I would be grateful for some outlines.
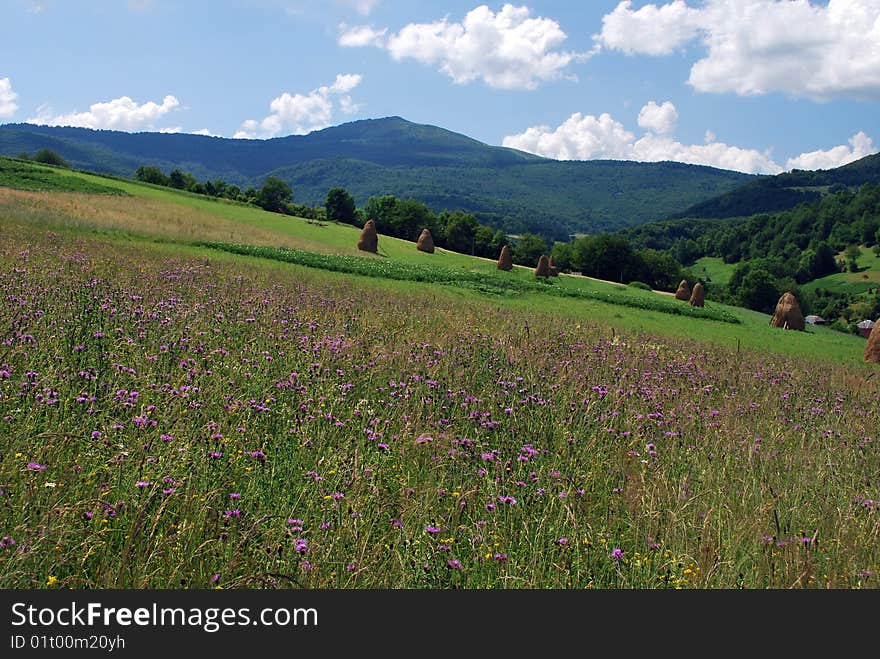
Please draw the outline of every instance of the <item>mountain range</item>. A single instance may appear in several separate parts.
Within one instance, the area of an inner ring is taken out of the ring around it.
[[[564,241],[572,234],[611,231],[662,219],[764,178],[710,167],[670,162],[646,163],[608,160],[558,161],[507,148],[492,146],[436,126],[416,124],[399,117],[355,121],[302,135],[262,140],[244,140],[186,134],[140,133],[20,124],[0,125],[0,155],[13,156],[46,148],[56,152],[75,168],[129,177],[141,166],[156,166],[167,172],[177,167],[201,180],[221,179],[241,187],[260,187],[268,176],[280,177],[293,187],[295,204],[322,205],[330,188],[341,186],[350,192],[361,207],[370,196],[392,195],[419,199],[435,210],[462,210],[474,213],[480,221],[511,233],[533,232]]]

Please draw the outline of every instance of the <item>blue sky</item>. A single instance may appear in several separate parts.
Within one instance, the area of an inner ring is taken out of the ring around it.
[[[266,138],[301,133],[358,119],[396,115],[456,131],[493,145],[506,145],[561,159],[679,160],[751,172],[830,168],[877,151],[880,143],[880,0],[676,0],[647,2],[533,0],[523,3],[399,0],[0,0],[0,123],[26,122],[138,131],[202,132],[224,137]]]

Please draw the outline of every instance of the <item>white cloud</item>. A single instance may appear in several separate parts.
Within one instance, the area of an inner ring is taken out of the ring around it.
[[[461,23],[451,22],[446,18],[432,23],[410,24],[385,39],[385,32],[363,27],[345,31],[339,39],[340,45],[351,46],[372,45],[386,49],[395,60],[413,59],[437,67],[457,84],[468,84],[481,79],[489,87],[505,89],[535,89],[540,83],[566,77],[566,69],[571,62],[585,60],[590,54],[556,50],[568,37],[554,19],[532,16],[529,7],[507,4],[496,14],[484,5],[469,11]]]
[[[129,131],[134,131],[154,128],[155,122],[179,106],[179,102],[174,96],[166,95],[160,105],[152,101],[140,104],[125,96],[110,101],[92,104],[88,112],[52,116],[51,110],[45,106],[39,107],[37,116],[26,120],[31,123],[55,126],[68,126]]]
[[[681,48],[698,35],[700,11],[688,7],[683,0],[676,0],[661,7],[651,3],[635,11],[631,11],[632,2],[628,0],[618,4],[614,11],[603,17],[603,31],[594,37],[600,45],[612,50],[620,50],[628,54],[668,55]]]
[[[715,141],[703,144],[685,145],[667,136],[658,136],[647,134],[633,144],[633,159],[645,162],[672,161],[698,165],[705,165],[723,169],[755,174],[759,173],[774,174],[781,173],[782,169],[771,157],[769,152],[742,148]]]
[[[203,128],[198,130],[192,131],[191,134],[196,135],[214,137],[220,137],[206,128]]]
[[[504,137],[503,146],[517,149],[560,160],[615,159],[631,159],[634,135],[626,130],[623,125],[606,113],[599,116],[583,115],[579,112],[573,114],[555,130],[545,126],[531,127],[521,134]]]
[[[174,127],[167,127],[159,129],[158,133],[167,134],[176,134],[182,132],[182,126],[176,126]]]
[[[19,106],[14,102],[18,96],[14,91],[10,80],[7,76],[6,78],[0,78],[0,119],[10,118],[14,115]]]
[[[555,130],[547,126],[531,127],[521,134],[504,137],[503,145],[551,158],[563,160],[615,159],[648,162],[673,161],[710,166],[749,173],[779,173],[783,169],[765,152],[740,148],[715,141],[715,135],[707,132],[707,144],[685,145],[666,135],[649,132],[637,140],[622,124],[606,113],[598,117],[574,113]],[[657,127],[670,130],[678,113],[672,103],[666,102],[661,105],[652,102],[643,107],[639,115],[641,127],[660,132]],[[651,117],[650,126],[643,125],[642,117]]]
[[[789,159],[786,166],[788,170],[795,169],[807,170],[830,169],[844,165],[872,154],[877,153],[878,149],[874,147],[872,138],[861,131],[848,140],[849,145],[842,145],[826,150],[819,150],[802,154],[798,157]]]
[[[338,39],[338,45],[346,47],[359,47],[370,46],[383,47],[385,42],[384,37],[388,29],[377,30],[367,25],[348,27],[345,23],[340,26],[341,33]]]
[[[698,8],[690,7],[682,0],[675,0],[661,5],[649,4],[633,12],[631,2],[621,2],[614,11],[604,17],[602,32],[594,37],[598,46],[631,54],[667,55],[693,42],[699,42],[708,53],[692,66],[688,82],[698,91],[755,95],[777,92],[823,100],[839,96],[880,98],[880,0],[830,0],[825,4],[803,0],[706,0]]]
[[[269,102],[271,113],[259,121],[252,119],[244,121],[238,131],[234,134],[234,138],[270,138],[285,130],[291,134],[303,134],[329,126],[338,100],[338,108],[345,113],[354,113],[359,107],[348,94],[362,82],[362,76],[355,74],[339,74],[331,85],[319,87],[305,95],[285,93]]]
[[[638,125],[643,128],[658,134],[666,134],[674,131],[678,118],[678,113],[675,107],[671,102],[667,101],[661,105],[657,105],[654,101],[651,101],[643,107],[638,116]]]

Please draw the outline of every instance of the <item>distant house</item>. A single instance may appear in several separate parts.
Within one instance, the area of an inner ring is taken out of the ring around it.
[[[804,319],[806,323],[816,325],[821,325],[826,323],[825,319],[820,316],[816,315],[807,315]]]
[[[860,330],[862,335],[867,338],[871,335],[872,330],[875,326],[875,322],[867,319],[862,321],[857,325]]]

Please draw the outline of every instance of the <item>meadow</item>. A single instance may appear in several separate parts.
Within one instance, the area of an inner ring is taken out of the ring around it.
[[[655,293],[571,276],[538,283],[527,267],[499,274],[493,262],[449,252],[419,254],[411,243],[381,237],[379,256],[357,255],[357,228],[292,218],[134,183],[70,172],[73,180],[114,187],[114,194],[65,190],[0,190],[0,588],[859,588],[876,586],[880,569],[877,414],[880,386],[876,367],[862,363],[863,339],[818,327],[804,333],[772,329],[762,314],[710,303],[703,313]]]
[[[824,360],[670,337],[614,325],[613,305],[569,299],[561,310],[536,293],[510,299],[413,281],[389,281],[72,226],[42,226],[30,216],[0,224],[0,442],[0,586],[7,588],[853,588],[875,586],[880,568],[877,415],[880,393],[876,368],[846,360]],[[639,317],[744,331],[739,325],[638,310]],[[805,344],[825,335],[798,335]]]

